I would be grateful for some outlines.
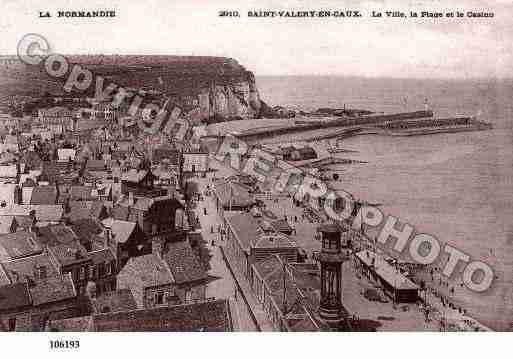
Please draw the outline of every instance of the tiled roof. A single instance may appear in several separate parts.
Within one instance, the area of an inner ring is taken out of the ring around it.
[[[5,205],[14,203],[15,197],[16,184],[10,184],[12,183],[7,184],[1,183],[0,186],[0,203]]]
[[[81,244],[77,242],[71,242],[73,243],[55,245],[49,248],[49,251],[62,267],[71,264],[85,262],[91,260],[87,256],[87,252]]]
[[[42,248],[37,241],[34,233],[23,231],[18,231],[10,234],[0,235],[0,261],[3,261],[20,258],[37,254],[42,253]]]
[[[31,205],[55,205],[57,201],[57,190],[55,186],[50,185],[48,186],[37,186],[33,188],[31,197],[30,202]]]
[[[92,304],[94,312],[98,314],[107,313],[112,313],[122,311],[128,311],[137,309],[137,305],[131,291],[128,289],[122,289],[114,291],[108,292],[103,293],[99,296],[92,300]]]
[[[110,167],[110,163],[109,161],[101,160],[95,160],[89,159],[84,167],[88,170],[93,171],[103,171]]]
[[[77,294],[71,277],[71,273],[67,273],[67,274],[50,277],[40,280],[35,281],[33,285],[29,285],[29,289],[34,306],[75,298]]]
[[[0,286],[0,311],[7,311],[32,305],[31,304],[30,296],[27,283],[16,283],[7,285],[3,286]]]
[[[297,278],[298,274],[295,271],[292,277],[290,267],[286,268],[285,287],[284,289],[284,282],[283,261],[273,256],[269,257],[254,264],[257,273],[262,277],[274,300],[286,317],[291,318],[287,323],[290,330],[311,331],[319,330],[319,323],[314,318],[313,314],[317,311],[319,300],[318,293],[320,289],[320,282],[317,277],[314,287],[306,285]],[[285,303],[283,300],[285,295]]]
[[[2,266],[1,264],[0,267],[0,286],[7,285],[12,283],[8,275]]]
[[[70,199],[74,201],[88,201],[92,200],[91,191],[92,193],[92,187],[86,186],[78,186],[74,185],[76,186],[71,186],[70,193]]]
[[[0,177],[16,177],[18,173],[16,165],[4,165],[0,166]]]
[[[133,169],[130,170],[122,174],[121,179],[123,181],[138,183],[142,181],[146,176],[149,172],[145,170],[140,170],[140,171]]]
[[[67,213],[67,217],[69,218],[71,222],[75,222],[82,219],[87,219],[91,218],[92,201],[69,201],[69,213]]]
[[[218,332],[231,331],[233,330],[232,320],[229,303],[225,298],[220,300],[208,301],[198,303],[156,308],[104,314],[94,316],[94,323],[95,331],[129,331],[133,332],[142,331],[177,331],[181,332],[210,331]]]
[[[178,284],[204,280],[207,278],[207,274],[188,242],[176,242],[168,244],[168,249],[164,256],[164,258],[168,264],[176,283]]]
[[[63,224],[56,225],[50,225],[38,228],[39,236],[37,237],[37,241],[43,244],[51,246],[61,244],[68,244],[73,242],[78,239],[76,235],[71,228]]]
[[[244,213],[238,213],[230,216],[226,216],[226,221],[232,230],[233,230],[236,237],[244,250],[249,250],[251,246],[257,239],[262,232],[260,229],[259,220],[250,214]]]
[[[16,221],[14,216],[0,216],[0,234],[6,234],[11,233],[11,229],[14,221],[15,222]]]
[[[12,282],[20,281],[24,281],[28,278],[34,280],[36,279],[34,275],[37,268],[41,267],[45,267],[46,271],[46,276],[51,277],[56,276],[58,272],[51,260],[48,254],[41,254],[19,259],[8,261],[1,263],[5,271],[10,278]]]
[[[118,243],[125,243],[130,237],[136,229],[137,223],[119,220],[113,220],[111,226],[111,231],[113,236],[113,240],[114,240]]]
[[[151,253],[146,255],[131,258],[123,268],[121,272],[127,271],[139,280],[143,287],[151,287],[171,284],[175,281],[173,277],[164,261],[155,254]]]
[[[289,224],[287,220],[283,219],[279,219],[271,222],[271,225],[276,231],[281,232],[288,232],[292,231],[292,227]]]
[[[81,242],[86,241],[90,241],[93,236],[102,233],[102,228],[95,220],[88,218],[82,218],[84,219],[79,219],[73,222],[71,228]]]
[[[114,256],[109,248],[106,248],[98,250],[89,252],[86,255],[87,258],[91,259],[92,263],[96,264],[105,263],[110,263],[115,260]]]

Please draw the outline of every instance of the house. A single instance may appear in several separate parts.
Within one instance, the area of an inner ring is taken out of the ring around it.
[[[122,268],[130,258],[143,255],[151,252],[151,242],[149,242],[137,223],[109,218],[102,221],[102,223],[106,229],[104,232],[102,237],[107,245],[111,249],[117,263],[118,268]]]
[[[30,295],[28,288],[28,283],[16,283],[0,286],[0,321],[3,327],[9,331],[28,330],[31,328],[31,323],[30,312],[32,305]]]
[[[31,322],[31,330],[36,330],[42,326],[47,320],[56,320],[74,317],[80,313],[81,309],[77,300],[77,294],[70,273],[62,275],[50,276],[33,282],[29,282],[28,288],[30,293],[32,307],[30,312]]]
[[[91,261],[89,265],[88,272],[86,275],[88,281],[95,283],[95,290],[97,295],[116,290],[117,285],[116,282],[116,278],[118,271],[118,267],[114,256],[109,246],[102,249],[88,252],[86,256]]]
[[[88,252],[93,250],[100,249],[104,247],[104,241],[102,236],[103,230],[102,226],[100,225],[98,221],[92,218],[79,218],[70,224],[71,229],[75,233],[77,237],[79,242],[85,247]]]
[[[172,196],[146,197],[137,197],[130,193],[115,205],[113,209],[113,217],[119,220],[136,222],[148,238],[155,236],[166,236],[169,241],[185,240],[185,230],[183,220],[184,207],[181,202]]]
[[[298,161],[316,159],[317,155],[316,151],[311,147],[307,146],[299,148],[295,148],[294,146],[290,146],[282,148],[283,156],[283,160],[288,161]]]
[[[190,246],[187,242],[179,242],[166,244],[162,241],[154,240],[152,249],[152,253],[130,259],[118,275],[118,288],[130,289],[139,308],[150,308],[194,301],[204,300],[206,285],[210,279]]]
[[[38,330],[48,320],[55,320],[73,317],[79,314],[77,295],[73,283],[69,274],[48,277],[34,281],[28,281],[14,282],[11,284],[0,286],[0,321],[7,330],[12,331],[27,331]]]
[[[46,126],[50,128],[52,127],[59,126],[63,127],[67,130],[73,130],[73,112],[65,107],[58,106],[46,109],[38,109],[38,119],[41,124]]]
[[[18,183],[18,179],[19,171],[18,165],[14,164],[10,164],[12,165],[0,165],[0,183],[10,183],[14,184]]]
[[[107,209],[105,205],[102,201],[69,201],[67,205],[65,205],[67,212],[65,215],[72,223],[82,219],[94,219],[100,221],[108,217],[108,213]]]
[[[125,332],[229,332],[238,330],[238,323],[232,314],[233,306],[227,298],[217,300],[209,300],[196,303],[192,303],[147,309],[141,309],[113,312],[68,319],[52,321],[48,323],[48,330],[52,331],[75,332],[86,332],[90,331],[101,332],[112,332],[116,331]]]
[[[71,148],[59,148],[57,151],[57,153],[58,161],[63,162],[69,161],[73,161],[75,160],[76,150]]]
[[[64,274],[70,273],[72,277],[74,284],[78,294],[83,294],[88,281],[87,273],[89,268],[92,263],[91,259],[87,256],[87,252],[83,246],[77,241],[66,243],[62,243],[48,246],[48,252],[59,273]]]
[[[0,235],[0,262],[41,254],[44,248],[38,243],[35,232],[19,231],[17,232]]]
[[[19,226],[15,216],[0,216],[0,235],[3,234],[7,234],[15,232]]]
[[[13,283],[27,281],[32,281],[32,282],[49,277],[57,276],[59,273],[51,258],[47,252],[45,252],[40,254],[22,258],[2,262],[0,265],[3,268],[9,279]]]
[[[287,220],[283,219],[278,219],[270,222],[270,224],[274,230],[274,231],[279,232],[285,234],[289,236],[292,235],[294,229],[291,227]]]
[[[11,183],[0,183],[0,206],[3,207],[14,204],[20,204],[22,200],[22,189],[17,184]]]
[[[183,173],[194,174],[204,174],[209,171],[209,153],[205,152],[183,152]]]
[[[249,213],[236,213],[225,218],[226,238],[226,244],[225,248],[226,254],[230,256],[251,284],[253,276],[251,264],[273,255],[278,255],[292,262],[296,262],[298,257],[298,246],[293,239],[282,233],[275,232],[267,222],[255,217]]]
[[[152,162],[159,163],[165,160],[169,161],[169,163],[175,166],[179,167],[182,162],[182,153],[173,146],[169,145],[163,145],[157,147],[153,149],[152,154]]]
[[[57,204],[57,202],[59,195],[59,188],[56,186],[49,185],[47,186],[37,186],[32,188],[30,199],[30,203],[28,204],[35,205],[53,205]]]
[[[122,311],[131,311],[137,309],[137,305],[131,291],[127,289],[122,289],[108,292],[106,292],[100,295],[96,295],[91,299],[92,315],[97,314],[114,313]]]
[[[69,191],[69,197],[70,201],[91,201],[93,200],[92,193],[93,188],[89,186],[73,185],[72,185]]]
[[[150,171],[146,170],[140,170],[132,169],[122,174],[121,179],[121,188],[123,194],[127,194],[132,191],[135,194],[143,194],[149,191],[153,190],[155,177]]]

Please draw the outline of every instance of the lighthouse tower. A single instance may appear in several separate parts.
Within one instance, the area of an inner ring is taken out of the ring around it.
[[[338,226],[334,224],[323,224],[316,229],[321,233],[322,249],[318,257],[321,268],[321,295],[319,311],[319,316],[331,326],[338,326],[345,318],[346,312],[342,305],[342,297],[341,293],[342,285],[342,264],[346,257],[341,248],[341,232]]]

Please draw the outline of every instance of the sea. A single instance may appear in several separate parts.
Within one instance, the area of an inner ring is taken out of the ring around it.
[[[405,137],[391,137],[375,135],[364,135],[342,140],[340,147],[357,151],[344,157],[362,160],[367,163],[349,165],[339,169],[341,180],[336,186],[373,203],[381,203],[382,211],[414,226],[417,232],[428,233],[468,254],[472,259],[484,261],[494,269],[496,277],[490,289],[482,293],[466,291],[459,296],[471,316],[495,330],[513,330],[513,80],[481,79],[463,80],[441,79],[406,79],[327,76],[263,76],[256,79],[261,98],[271,106],[279,105],[308,110],[324,107],[367,109],[376,112],[388,113],[423,110],[426,102],[436,117],[468,115],[492,123],[493,130]]]

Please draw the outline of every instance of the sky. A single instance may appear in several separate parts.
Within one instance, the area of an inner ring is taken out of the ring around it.
[[[17,43],[25,33],[42,34],[50,44],[53,52],[64,54],[152,54],[224,56],[233,58],[257,75],[332,75],[382,77],[444,78],[513,78],[513,0],[454,0],[450,2],[435,0],[317,0],[251,1],[220,0],[151,0],[147,1],[123,0],[43,0],[0,0],[0,54],[15,54]],[[364,17],[358,18],[259,19],[246,17],[248,10],[359,10]],[[408,13],[412,10],[419,12],[477,11],[494,12],[494,18],[373,18],[369,15],[374,11],[396,10]],[[57,18],[57,10],[98,10],[115,9],[117,17],[103,19]],[[237,18],[218,17],[220,10],[238,10],[241,16]],[[53,18],[39,18],[40,11],[53,13]]]

